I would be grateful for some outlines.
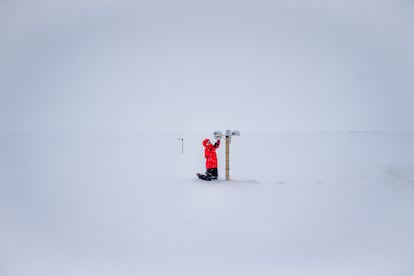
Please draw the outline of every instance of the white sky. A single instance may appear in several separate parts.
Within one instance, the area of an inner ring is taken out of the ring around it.
[[[0,48],[0,132],[35,132],[76,131],[111,132],[168,129],[214,129],[237,128],[247,130],[412,130],[414,81],[411,75],[414,69],[414,6],[407,1],[232,1],[200,3],[181,1],[84,1],[59,2],[39,1],[35,3],[21,1],[4,2],[0,4],[0,32],[2,39]]]

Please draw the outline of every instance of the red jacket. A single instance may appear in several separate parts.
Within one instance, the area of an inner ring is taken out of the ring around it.
[[[217,155],[216,154],[216,149],[219,148],[220,144],[220,140],[216,140],[218,141],[213,145],[213,143],[212,145],[209,139],[205,139],[202,144],[205,148],[205,155],[204,153],[206,160],[206,167],[207,169],[216,168],[218,167]]]

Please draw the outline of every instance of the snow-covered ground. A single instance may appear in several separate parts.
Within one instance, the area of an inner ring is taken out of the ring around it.
[[[389,133],[264,133],[259,134],[243,133],[231,143],[231,173],[234,180],[255,180],[259,183],[227,182],[223,180],[211,183],[194,179],[195,172],[203,170],[201,135],[186,138],[184,155],[176,136],[168,134],[154,138],[140,135],[18,135],[11,137],[2,136],[2,167],[6,169],[1,174],[2,250],[1,266],[3,275],[225,275],[407,275],[413,274],[414,230],[414,156],[408,151],[414,147],[414,135]],[[221,160],[224,156],[224,147],[218,150]],[[223,167],[219,176],[225,176]]]
[[[414,126],[414,80],[411,75],[414,70],[414,8],[410,1],[395,0],[373,1],[278,0],[211,1],[199,4],[195,1],[113,1],[79,0],[63,1],[2,1],[0,7],[0,276],[222,275],[414,276]],[[218,150],[220,181],[206,182],[194,179],[196,172],[204,172],[202,139],[211,138],[216,130],[238,129],[242,136],[232,138],[230,163],[232,182],[224,181],[225,144]],[[184,154],[179,139],[184,137]]]

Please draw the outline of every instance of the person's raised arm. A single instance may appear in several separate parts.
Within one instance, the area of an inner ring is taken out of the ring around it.
[[[218,148],[220,145],[220,139],[218,139],[214,145],[215,148]]]

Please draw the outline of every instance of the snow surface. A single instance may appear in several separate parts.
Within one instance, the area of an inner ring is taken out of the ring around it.
[[[414,276],[414,108],[414,54],[414,5],[409,1],[302,1],[211,1],[207,2],[173,1],[40,1],[4,1],[0,3],[0,178],[0,276],[97,275],[221,275]],[[196,172],[204,172],[202,140],[217,130],[238,129],[242,136],[233,138],[231,148],[231,182],[224,181],[224,143],[218,151],[220,181],[206,182],[194,179]],[[184,140],[184,153],[181,152],[181,136]]]

